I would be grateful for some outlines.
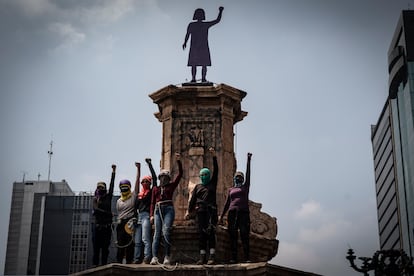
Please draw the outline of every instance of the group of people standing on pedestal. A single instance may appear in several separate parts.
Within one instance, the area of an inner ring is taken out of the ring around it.
[[[141,170],[141,163],[135,162],[137,173],[134,189],[132,191],[130,180],[124,179],[118,183],[121,195],[116,204],[118,218],[116,229],[117,262],[122,263],[124,258],[127,264],[135,263],[156,264],[161,264],[158,258],[158,251],[162,239],[164,258],[162,264],[167,265],[171,264],[171,231],[175,216],[173,201],[173,195],[183,175],[183,169],[179,153],[175,154],[178,169],[178,173],[173,179],[168,170],[161,170],[157,177],[150,158],[145,159],[151,173],[140,180]],[[220,216],[218,216],[216,193],[218,178],[218,165],[215,150],[211,147],[208,151],[212,154],[213,164],[213,170],[206,168],[201,169],[199,174],[201,183],[196,185],[192,192],[185,218],[190,219],[191,214],[195,213],[199,232],[199,243],[200,257],[196,264],[216,264],[216,225],[223,222],[223,218],[227,211],[228,231],[231,243],[231,258],[230,263],[238,263],[237,245],[239,230],[244,253],[242,261],[249,262],[249,242],[250,222],[249,211],[250,163],[252,154],[248,153],[247,161],[246,180],[242,172],[236,172],[233,181],[233,187],[229,188],[226,202]],[[113,217],[111,207],[116,169],[116,165],[112,165],[112,170],[109,191],[104,182],[98,182],[93,201],[93,213],[95,220],[93,230],[93,262],[94,266],[107,264],[112,233]],[[154,234],[151,238],[152,226],[154,224]]]

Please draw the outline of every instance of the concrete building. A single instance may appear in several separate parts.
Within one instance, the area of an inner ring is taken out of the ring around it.
[[[73,196],[74,194],[65,180],[61,182],[38,181],[14,182],[13,187],[10,216],[5,266],[4,274],[22,275],[39,273],[41,249],[44,225],[46,196]]]
[[[15,182],[13,188],[6,259],[4,274],[9,275],[65,275],[81,271],[91,267],[93,254],[92,235],[93,218],[91,210],[93,196],[89,193],[83,192],[77,195],[72,191],[67,182],[35,181],[28,181],[24,182]],[[110,249],[109,262],[115,262],[116,243],[111,243]],[[113,213],[115,213],[115,203],[119,196],[113,196]]]
[[[389,94],[376,125],[372,126],[372,142],[374,161],[376,188],[380,249],[403,249],[409,256],[414,257],[414,61],[414,11],[402,11],[388,52],[389,74]]]

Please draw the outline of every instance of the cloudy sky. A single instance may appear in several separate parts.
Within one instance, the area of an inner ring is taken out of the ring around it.
[[[345,257],[348,248],[353,247],[359,256],[371,256],[378,248],[378,237],[370,128],[377,120],[387,97],[387,51],[401,11],[414,6],[413,0],[265,0],[255,1],[237,0],[217,1],[91,0],[87,1],[71,0],[0,0],[0,181],[3,188],[0,197],[1,216],[0,237],[0,268],[4,266],[13,181],[47,179],[49,143],[53,140],[53,153],[50,176],[53,181],[66,180],[74,191],[92,191],[99,180],[109,181],[111,163],[118,164],[117,179],[134,177],[134,162],[151,156],[158,163],[161,151],[161,125],[153,115],[158,109],[147,95],[171,84],[180,84],[192,78],[187,63],[188,50],[181,49],[187,27],[196,8],[205,8],[207,21],[216,18],[219,6],[224,6],[222,22],[210,29],[209,38],[212,62],[206,78],[215,83],[223,83],[248,92],[241,107],[250,114],[235,127],[237,164],[244,171],[246,152],[253,152],[251,200],[262,203],[264,211],[278,219],[280,244],[279,253],[270,263],[326,275],[359,275],[350,268]]]

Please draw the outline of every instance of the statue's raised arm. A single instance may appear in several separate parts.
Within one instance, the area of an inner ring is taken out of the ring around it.
[[[216,20],[210,22],[213,23],[211,26],[220,22],[221,21],[222,13],[224,9],[225,8],[221,6],[220,8],[219,6],[219,13]]]

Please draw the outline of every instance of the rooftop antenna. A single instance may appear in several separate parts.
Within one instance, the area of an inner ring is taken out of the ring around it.
[[[53,144],[53,140],[51,140],[50,145],[50,150],[48,152],[49,158],[49,162],[48,177],[48,181],[50,181],[50,177],[51,165],[51,161],[53,153],[52,148]]]
[[[26,171],[22,171],[23,175],[22,183],[25,183],[25,177],[27,173]]]

